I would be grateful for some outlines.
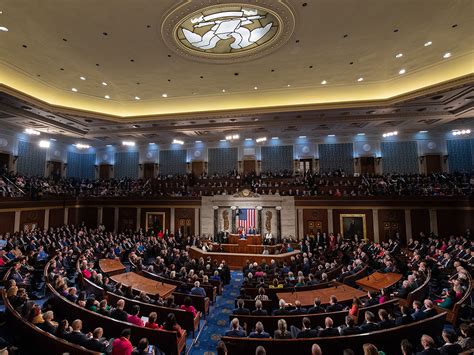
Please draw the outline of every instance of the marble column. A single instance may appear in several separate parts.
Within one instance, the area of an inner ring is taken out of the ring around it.
[[[380,241],[379,228],[378,211],[377,209],[373,209],[373,228],[374,238],[374,242],[379,243]]]
[[[218,230],[218,209],[216,208],[214,208],[213,223],[214,229],[213,227],[214,235],[214,240],[215,240],[217,236],[219,231]]]
[[[118,232],[119,213],[119,209],[120,208],[116,207],[114,209],[114,232]]]
[[[334,228],[333,213],[333,209],[327,209],[327,213],[328,219],[327,218],[328,228],[328,234],[334,233]]]
[[[303,209],[297,209],[297,225],[298,227],[297,240],[303,239],[304,235],[304,226],[303,213]]]
[[[141,227],[141,207],[138,207],[136,211],[136,228],[138,231]]]
[[[15,211],[14,226],[14,232],[19,232],[20,230],[20,218],[21,212],[19,211]]]
[[[195,211],[194,224],[194,232],[195,236],[201,235],[200,234],[200,210],[199,208],[195,208],[194,211]]]
[[[171,224],[169,228],[169,232],[174,234],[175,230],[175,208],[173,207],[171,208],[170,217],[170,224]]]
[[[277,209],[277,243],[280,243],[281,241],[281,209]]]
[[[48,207],[46,210],[45,208],[44,223],[44,228],[45,230],[49,229],[49,222],[50,214],[50,210]]]
[[[263,236],[265,234],[262,229],[262,209],[258,209],[257,212],[258,223],[257,227],[258,229],[257,233],[258,233]]]
[[[68,223],[68,212],[69,208],[67,207],[64,208],[64,213],[63,220],[65,225],[69,224]]]
[[[236,224],[236,210],[232,209],[232,233],[237,233]]]
[[[406,242],[413,237],[412,234],[411,214],[411,211],[408,209],[405,209],[405,226],[406,238]]]
[[[430,231],[436,235],[438,235],[438,226],[437,215],[437,211],[434,209],[429,209],[430,225]]]
[[[101,225],[103,222],[103,207],[101,206],[97,208],[97,221],[98,225]]]

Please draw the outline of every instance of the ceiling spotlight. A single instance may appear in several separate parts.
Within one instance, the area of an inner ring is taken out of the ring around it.
[[[38,135],[42,134],[38,131],[30,128],[26,128],[28,129],[25,129],[24,133],[28,134],[29,135]]]
[[[302,135],[297,138],[301,139],[306,139],[306,136]]]
[[[122,141],[122,145],[124,146],[128,146],[131,147],[135,146],[135,142],[133,141]]]
[[[225,93],[227,91],[224,89],[222,89],[222,92]]]
[[[335,134],[329,134],[328,137],[335,137]]]
[[[444,54],[443,57],[445,59],[450,58],[452,54],[449,52],[448,52]]]
[[[291,87],[291,84],[287,84],[287,87]]]
[[[470,134],[471,132],[471,130],[469,129],[464,129],[462,130],[453,130],[452,133],[453,136],[462,135]]]
[[[221,139],[218,141],[222,142],[226,142],[226,139]]]
[[[42,140],[39,143],[39,147],[44,148],[49,148],[50,146],[50,141]]]
[[[78,92],[78,90],[79,89],[75,88],[70,89],[74,92]]]
[[[383,136],[384,138],[389,137],[395,136],[398,135],[398,131],[394,131],[392,132],[384,133]]]
[[[104,86],[105,86],[109,85],[105,82],[102,82],[103,87]]]
[[[200,140],[196,140],[195,143],[202,143],[202,141]]]
[[[258,90],[258,87],[256,86],[255,85],[254,90]]]
[[[150,141],[149,145],[153,146],[157,144],[153,142],[151,142]]]
[[[184,145],[184,141],[176,139],[173,139],[172,144],[175,144]]]
[[[50,141],[54,141],[52,142],[58,141],[56,139],[52,138],[50,138]]]
[[[426,130],[420,130],[419,133],[421,134],[428,133],[428,131]]]
[[[0,27],[0,31],[4,32],[8,32],[9,31],[7,27],[1,26]]]
[[[245,141],[252,141],[252,138],[245,138]]]
[[[163,98],[167,98],[169,96],[165,93],[163,93],[162,96]]]
[[[321,83],[322,85],[326,85],[327,83],[326,79],[325,81],[324,79]]]
[[[406,73],[406,69],[401,69],[399,72],[400,75],[402,75]]]
[[[76,146],[75,147],[78,149],[89,149],[90,147],[90,145],[78,143],[74,145]]]
[[[425,42],[424,45],[426,47],[431,46],[432,45],[432,41],[427,41],[429,42]]]
[[[81,76],[80,79],[84,81],[85,80],[87,79],[83,76]]]
[[[225,140],[236,140],[240,138],[241,137],[237,134],[233,134],[235,135],[229,135],[225,137]]]
[[[257,138],[256,141],[258,143],[264,142],[268,139],[265,137],[259,137],[261,138]]]
[[[365,136],[365,133],[357,133],[357,136]]]
[[[109,95],[105,95],[104,98],[106,99],[110,99],[110,96]]]
[[[272,140],[278,140],[280,138],[278,137],[272,137]]]
[[[107,144],[106,147],[112,147],[114,145],[110,144]]]
[[[399,58],[403,57],[403,53],[399,53],[394,57]]]
[[[140,100],[140,97],[136,96],[133,98],[136,100]]]
[[[364,79],[365,78],[361,77],[357,79],[358,82],[362,82]]]

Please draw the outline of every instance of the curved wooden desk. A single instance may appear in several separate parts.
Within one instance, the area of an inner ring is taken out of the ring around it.
[[[397,273],[387,273],[375,272],[365,277],[361,278],[355,281],[356,284],[362,288],[367,291],[378,291],[382,289],[388,288],[396,284],[402,277],[402,275]]]
[[[130,273],[126,273],[115,275],[111,275],[110,278],[115,282],[119,282],[126,286],[130,286],[134,289],[140,292],[143,291],[150,295],[158,295],[163,298],[166,298],[173,293],[177,286],[153,280],[140,275],[133,272],[128,272]]]
[[[238,234],[229,234],[229,243],[232,244],[253,245],[262,245],[262,239],[261,235],[257,234],[246,235],[246,239],[240,239],[240,235]]]
[[[274,255],[252,254],[223,253],[217,252],[205,252],[198,248],[193,246],[189,249],[189,253],[190,257],[194,258],[198,258],[202,257],[205,259],[209,256],[212,260],[216,260],[219,262],[225,260],[226,264],[231,268],[240,268],[244,266],[247,260],[251,262],[256,262],[261,263],[263,259],[268,264],[273,258],[276,262],[283,261],[289,261],[291,257],[295,256],[301,252],[298,250],[291,252],[282,254]]]

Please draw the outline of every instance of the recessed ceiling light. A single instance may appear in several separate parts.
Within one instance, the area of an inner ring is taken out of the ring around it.
[[[202,143],[202,141],[200,140],[196,140],[195,143]]]
[[[328,137],[335,137],[335,134],[329,134]]]
[[[163,98],[167,98],[169,96],[165,93],[163,93],[162,96]]]
[[[110,99],[110,96],[109,95],[105,95],[104,98],[106,99]]]
[[[182,140],[177,139],[173,139],[172,144],[175,144],[184,145],[184,141]]]
[[[399,58],[403,57],[403,53],[399,53],[394,57]]]
[[[150,142],[149,145],[156,145],[156,143]]]
[[[301,135],[303,136],[299,136],[299,139],[304,139],[307,137],[305,136]]]
[[[45,140],[41,140],[39,143],[39,147],[44,148],[49,148],[50,146],[50,142]]]
[[[135,100],[140,100],[140,97],[136,96],[135,95]]]
[[[365,136],[365,133],[359,133],[356,135],[361,136]]]
[[[52,138],[50,138],[50,141],[54,141],[52,142],[58,141],[56,139]]]
[[[227,91],[224,89],[222,89],[222,92],[225,93]]]
[[[361,77],[357,79],[358,82],[362,82],[364,79],[365,78]]]
[[[258,87],[256,86],[255,85],[254,90],[258,90]]]
[[[287,87],[291,87],[291,84],[287,84]]]
[[[449,52],[448,52],[444,54],[443,57],[444,58],[446,59],[451,57],[452,54]]]
[[[226,139],[220,139],[220,142],[226,142]]]
[[[424,134],[424,133],[428,133],[428,131],[426,130],[423,130],[419,131],[419,133]]]
[[[123,141],[122,144],[124,146],[135,146],[135,142],[133,141]]]
[[[245,141],[252,141],[252,138],[245,138]]]
[[[107,144],[106,147],[112,147],[112,145],[111,144]]]
[[[424,45],[426,47],[431,46],[432,45],[432,41],[427,41],[429,42],[425,42]]]
[[[9,31],[7,27],[1,26],[0,27],[0,31],[4,32],[8,32]]]
[[[274,140],[278,140],[280,138],[278,137],[273,137],[270,139]]]
[[[401,69],[399,72],[400,76],[401,75],[406,73],[406,70],[405,69]]]
[[[79,89],[75,88],[70,89],[74,92],[78,92],[78,90]]]
[[[83,76],[81,76],[80,78],[81,80],[85,80],[87,79]]]
[[[324,79],[321,83],[322,85],[326,85],[327,83],[326,79],[325,81]]]

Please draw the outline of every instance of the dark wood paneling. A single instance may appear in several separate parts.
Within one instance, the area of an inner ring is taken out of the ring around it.
[[[15,212],[0,212],[0,233],[4,234],[7,233],[12,233],[14,230],[15,216]]]
[[[451,235],[459,235],[464,234],[467,228],[473,229],[474,225],[474,210],[455,210],[451,209],[447,210],[443,209],[437,210],[438,233],[440,237],[448,237]]]
[[[381,242],[387,242],[390,237],[394,238],[397,231],[398,231],[401,240],[404,245],[406,242],[406,233],[405,214],[404,210],[396,209],[390,209],[386,210],[379,210],[378,213],[379,233],[379,237]]]
[[[372,210],[362,209],[334,209],[333,212],[333,229],[336,234],[341,232],[340,227],[340,214],[364,214],[366,219],[366,228],[367,238],[370,240],[374,240],[373,225],[373,217]]]
[[[102,218],[102,222],[104,225],[106,229],[106,230],[111,231],[114,229],[114,212],[115,214],[114,208],[108,207],[104,207],[103,210]]]
[[[44,222],[45,210],[33,210],[29,211],[21,211],[20,218],[20,230],[24,230],[25,225],[31,224],[37,226],[37,228],[44,229]]]
[[[149,212],[161,212],[165,213],[165,229],[170,229],[171,222],[170,219],[170,208],[142,208],[141,211],[141,226],[144,230],[146,227],[146,213]]]
[[[126,229],[130,229],[135,230],[137,226],[137,209],[135,208],[120,208],[119,211],[119,216],[118,227],[119,231],[122,231]]]
[[[414,209],[410,211],[411,215],[411,221],[412,235],[413,239],[418,239],[421,232],[425,233],[427,236],[431,232],[429,210],[427,209]]]
[[[51,209],[49,215],[49,227],[53,227],[54,228],[62,226],[64,223],[64,209],[62,208],[58,209]]]
[[[328,225],[327,222],[328,218],[328,214],[326,209],[304,209],[303,212],[303,235],[305,235],[309,234],[308,222],[312,221],[316,221],[321,222],[321,232],[323,232],[327,233],[328,229]]]
[[[426,155],[425,158],[426,170],[426,174],[429,174],[442,172],[441,161],[441,157],[440,153],[435,155]]]
[[[184,222],[190,221],[190,224],[185,224],[183,228],[187,229],[190,235],[194,235],[194,227],[196,222],[195,219],[195,209],[193,208],[176,208],[175,211],[175,222],[174,220],[175,226],[175,233],[177,233],[179,228],[180,228],[180,219]],[[187,233],[183,231],[183,234],[187,235],[188,233]]]

